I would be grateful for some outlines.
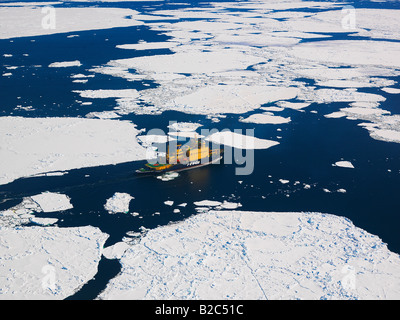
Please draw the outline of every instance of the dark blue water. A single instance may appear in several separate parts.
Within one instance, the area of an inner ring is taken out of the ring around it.
[[[261,125],[238,122],[238,115],[229,115],[218,123],[212,123],[207,117],[170,111],[159,115],[125,115],[121,119],[130,120],[140,128],[159,128],[166,131],[170,120],[201,122],[204,128],[216,128],[220,130],[227,128],[255,129],[255,137],[280,141],[279,145],[266,150],[256,150],[254,173],[247,176],[235,176],[235,165],[219,164],[184,172],[175,180],[164,182],[153,177],[138,177],[133,172],[145,163],[137,162],[74,170],[63,176],[27,178],[0,187],[0,210],[15,206],[24,197],[45,191],[62,192],[71,198],[74,209],[52,215],[59,219],[58,226],[67,227],[92,225],[110,235],[105,246],[119,242],[128,231],[140,231],[142,226],[149,229],[175,221],[180,221],[196,213],[193,202],[206,199],[225,200],[242,203],[241,209],[249,211],[317,211],[347,217],[357,226],[381,237],[392,251],[400,253],[400,241],[397,231],[400,226],[398,194],[400,179],[400,144],[373,140],[366,130],[356,125],[361,122],[344,119],[328,119],[323,116],[348,105],[341,103],[310,105],[305,112],[286,109],[279,115],[293,119],[288,125]],[[0,116],[49,117],[78,117],[94,111],[112,110],[116,105],[115,99],[97,99],[91,106],[82,106],[77,101],[86,101],[72,90],[95,89],[147,89],[158,84],[147,81],[130,82],[120,78],[98,74],[85,84],[72,83],[70,73],[87,73],[87,69],[102,65],[111,60],[153,54],[172,54],[169,50],[138,51],[117,49],[116,45],[141,41],[164,41],[168,38],[143,26],[42,36],[0,40],[1,73],[12,72],[12,77],[0,77]],[[97,276],[69,299],[93,299],[119,271],[119,261],[102,259]],[[130,212],[139,212],[142,219],[128,214],[109,214],[104,209],[104,203],[116,192],[127,192],[136,198],[130,203]],[[154,7],[149,3],[96,3],[96,6],[109,6],[128,7],[144,12],[159,9],[178,8],[164,2]],[[394,95],[381,92],[376,89],[365,89],[360,91],[379,93],[387,98],[381,107],[395,114],[399,114],[400,99]],[[79,60],[83,66],[68,68],[47,68],[51,62]],[[331,165],[342,158],[353,162],[355,169],[338,168]],[[357,6],[396,7],[397,3],[380,3],[358,2]],[[187,207],[179,207],[181,213],[173,213],[174,207],[164,205],[165,200],[173,200],[176,204],[187,203]],[[16,105],[33,106],[33,111],[15,110]],[[24,67],[9,71],[4,66],[20,66]],[[335,40],[348,36],[330,34]],[[280,184],[279,179],[291,180],[289,184]],[[68,34],[79,34],[79,37],[67,38]],[[342,187],[347,193],[334,192]],[[304,189],[304,183],[311,185],[311,189]],[[311,84],[310,79],[297,79]],[[90,5],[75,3],[68,6]],[[4,58],[5,53],[14,55]],[[324,192],[325,187],[333,192]],[[198,6],[194,1],[190,6]]]

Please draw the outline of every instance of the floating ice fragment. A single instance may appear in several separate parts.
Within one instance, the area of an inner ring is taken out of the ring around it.
[[[197,206],[217,206],[222,204],[222,203],[218,201],[208,200],[204,200],[195,202],[194,201],[194,205]]]
[[[124,253],[130,246],[125,242],[119,242],[111,246],[107,247],[103,249],[103,256],[108,259],[121,259]]]
[[[129,211],[129,207],[130,201],[135,198],[126,193],[122,193],[116,192],[112,197],[108,199],[104,207],[108,212],[112,214],[117,213],[128,213]]]
[[[81,66],[81,62],[77,60],[73,61],[57,62],[55,62],[50,64],[49,67],[66,67]]]
[[[339,161],[334,164],[332,165],[335,166],[347,168],[354,168],[353,164],[349,161]]]
[[[168,172],[162,175],[157,176],[157,179],[160,179],[162,181],[169,181],[173,180],[179,176],[179,173],[175,172]]]

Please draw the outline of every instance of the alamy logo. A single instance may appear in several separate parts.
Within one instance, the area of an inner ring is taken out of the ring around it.
[[[342,28],[346,30],[352,30],[356,29],[356,11],[354,7],[349,5],[342,8],[342,17],[343,15],[341,22]]]
[[[54,292],[56,288],[56,274],[55,269],[53,266],[49,265],[46,265],[42,267],[41,272],[46,275],[42,278],[42,282],[41,285],[43,290],[48,291]]]
[[[341,283],[344,289],[348,291],[355,290],[356,288],[356,278],[355,269],[354,267],[349,265],[345,265],[341,270],[341,273],[344,274]]]
[[[54,7],[48,6],[46,6],[41,9],[42,14],[45,14],[41,21],[41,25],[43,29],[56,29],[56,11]]]

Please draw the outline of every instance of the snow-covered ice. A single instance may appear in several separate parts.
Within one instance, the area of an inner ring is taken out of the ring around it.
[[[194,201],[194,205],[197,206],[204,206],[209,207],[218,206],[222,204],[220,201],[208,200],[203,200],[195,202]]]
[[[335,162],[334,166],[342,167],[347,168],[354,168],[354,166],[350,161],[346,161],[342,160],[344,161],[339,161]]]
[[[157,176],[157,180],[158,179],[162,181],[170,181],[176,179],[179,175],[179,173],[177,172],[167,172],[161,175]]]
[[[104,29],[119,27],[143,25],[143,22],[136,20],[135,17],[139,12],[130,9],[112,8],[74,8],[56,7],[56,28],[43,28],[42,21],[45,15],[42,12],[42,7],[24,6],[21,7],[0,7],[0,15],[2,18],[2,27],[0,31],[0,39],[6,39],[18,37],[24,37],[37,36],[49,34],[64,33],[78,31]]]
[[[261,124],[281,124],[288,123],[292,120],[291,119],[290,117],[286,118],[285,117],[277,116],[269,114],[262,113],[260,114],[254,114],[244,119],[239,120],[245,122]]]
[[[37,203],[44,212],[53,212],[66,210],[74,208],[70,202],[70,201],[69,197],[63,194],[49,192],[45,192],[40,194],[32,196],[31,195],[31,199]]]
[[[98,298],[105,299],[398,299],[400,295],[400,260],[398,255],[390,252],[382,240],[353,225],[351,221],[345,218],[322,213],[282,213],[223,211],[210,211],[192,217],[182,222],[150,230],[138,243],[127,249],[121,259],[122,269],[119,275],[112,279]]]
[[[206,137],[206,140],[214,143],[228,146],[240,149],[266,149],[274,146],[280,143],[275,141],[270,140],[257,138],[249,135],[244,135],[239,133],[228,131],[222,131],[214,133]]]
[[[69,67],[80,66],[82,65],[80,61],[76,60],[74,61],[56,62],[50,64],[49,67],[59,68],[60,67]]]
[[[20,227],[16,229],[10,228],[0,228],[0,268],[1,272],[0,283],[0,300],[12,299],[35,300],[64,299],[78,291],[83,285],[94,277],[102,254],[103,246],[108,236],[97,228],[90,226],[71,228],[47,227]]]
[[[11,117],[0,117],[0,157],[5,165],[0,166],[0,184],[9,183],[16,179],[50,171],[63,171],[73,169],[126,162],[146,159],[146,149],[138,143],[136,137],[139,132],[132,123],[127,121],[75,118],[33,118]]]

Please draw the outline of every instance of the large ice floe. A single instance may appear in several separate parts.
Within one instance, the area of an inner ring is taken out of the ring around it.
[[[73,169],[126,162],[146,159],[146,149],[139,144],[136,137],[139,132],[132,123],[125,121],[94,119],[72,118],[32,118],[10,117],[0,117],[0,139],[1,143],[0,156],[4,164],[0,168],[0,184],[9,183],[16,179],[50,171],[61,171]]]
[[[389,251],[381,239],[355,226],[346,218],[320,213],[281,213],[226,211],[210,211],[191,217],[185,221],[150,230],[141,238],[140,242],[127,249],[120,259],[122,266],[120,274],[109,282],[106,288],[100,295],[99,299],[398,299],[400,295],[400,257]],[[219,205],[207,201],[198,205]]]
[[[109,213],[125,213],[129,212],[129,205],[131,200],[135,198],[130,195],[126,193],[124,193],[116,192],[112,197],[108,199],[104,207]]]
[[[0,7],[0,15],[2,23],[2,27],[0,30],[0,39],[5,39],[19,37],[37,36],[41,35],[72,32],[77,31],[104,29],[117,27],[121,27],[142,25],[144,23],[134,18],[139,14],[136,10],[116,8],[72,8],[58,7],[47,10],[42,9],[47,4],[46,2],[34,4],[24,3],[20,6],[14,6],[11,2],[9,7]],[[50,2],[48,6],[53,5]]]
[[[0,268],[1,272],[0,283],[0,299],[58,299],[64,299],[77,291],[97,273],[97,268],[102,254],[103,246],[108,236],[95,227],[89,226],[85,227],[68,228],[50,227],[34,227],[0,228]]]

